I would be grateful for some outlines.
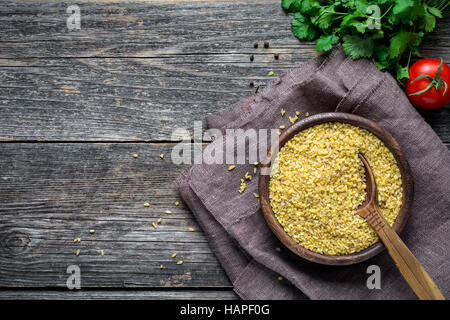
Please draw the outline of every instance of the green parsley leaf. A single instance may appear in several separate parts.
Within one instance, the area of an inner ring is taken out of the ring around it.
[[[426,6],[427,11],[435,16],[439,18],[443,18],[442,13],[438,8]]]
[[[369,38],[364,39],[357,36],[351,35],[345,35],[343,38],[343,45],[344,51],[354,59],[357,59],[365,57],[367,58],[372,57],[374,46],[375,44],[373,40]]]
[[[396,70],[397,74],[396,77],[399,82],[401,82],[404,78],[409,79],[409,67],[407,66],[403,67],[399,64],[396,65]]]
[[[397,58],[401,56],[408,46],[409,45],[413,43],[419,39],[419,35],[416,33],[405,31],[400,31],[400,32],[395,35],[395,36],[391,38],[390,43],[389,50],[389,54],[390,58]]]
[[[389,49],[387,46],[383,45],[379,45],[374,48],[374,53],[373,51],[374,57],[375,59],[384,65],[387,65],[387,63],[389,56]]]
[[[319,51],[327,51],[331,49],[333,45],[333,44],[337,44],[339,41],[339,37],[338,37],[334,35],[328,35],[324,34],[317,40],[316,45],[316,49]]]
[[[414,1],[412,0],[395,0],[395,5],[392,10],[393,14],[395,15],[399,15],[407,13],[414,5]]]
[[[281,3],[282,8],[288,11],[289,12],[297,12],[301,10],[301,0],[282,0]]]
[[[430,32],[434,30],[436,23],[436,19],[434,15],[427,13],[426,13],[424,17],[424,27],[425,31]]]
[[[330,27],[334,20],[335,16],[335,12],[333,7],[329,8],[322,8],[320,11],[318,16],[314,17],[311,18],[311,22],[316,25],[320,28],[325,30],[326,29]]]
[[[295,18],[291,20],[291,29],[293,33],[298,39],[303,40],[311,41],[315,38],[316,34],[314,27],[312,25],[305,16],[300,13],[296,13],[294,17]]]

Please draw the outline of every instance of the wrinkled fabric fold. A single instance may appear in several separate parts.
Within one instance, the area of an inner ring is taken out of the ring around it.
[[[331,51],[294,68],[278,78],[257,94],[246,98],[225,110],[207,117],[208,127],[224,131],[231,128],[251,129],[271,129],[289,125],[289,117],[300,111],[300,118],[308,114],[337,111],[352,113],[371,119],[386,129],[397,139],[408,159],[413,172],[415,185],[414,202],[410,218],[401,236],[438,285],[445,297],[450,295],[450,252],[448,244],[450,239],[449,199],[450,187],[450,153],[431,128],[411,105],[403,92],[391,76],[378,70],[372,61],[362,59],[355,61],[346,56],[341,47],[337,46]],[[208,165],[204,164],[194,165],[179,177],[176,183],[182,197],[194,214],[204,231],[212,249],[232,282],[236,293],[245,299],[414,299],[415,295],[407,285],[386,252],[360,264],[344,267],[325,266],[309,262],[295,255],[282,245],[267,226],[261,212],[258,199],[252,195],[257,192],[257,178],[247,182],[247,189],[241,194],[237,192],[239,181],[247,171],[253,173],[253,163],[238,164],[233,171],[228,171],[226,164]],[[370,291],[367,286],[367,267],[374,264],[380,267],[382,275],[382,289]],[[217,139],[204,148],[204,154],[215,148],[223,148],[225,140]],[[281,107],[287,112],[283,118],[280,113]]]

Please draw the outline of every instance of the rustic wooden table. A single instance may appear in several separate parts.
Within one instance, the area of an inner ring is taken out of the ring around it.
[[[296,64],[316,55],[314,44],[298,42],[290,32],[289,17],[280,9],[280,1],[151,1],[123,2],[100,0],[96,2],[37,0],[2,1],[0,11],[0,298],[142,298],[146,299],[189,298],[237,299],[230,283],[189,210],[182,204],[174,206],[180,199],[172,182],[186,166],[173,165],[168,156],[162,161],[158,154],[169,154],[176,143],[171,134],[175,127],[193,128],[194,121],[202,121],[207,114],[223,109],[254,91],[249,85],[250,80],[263,85],[272,79],[266,75],[270,69],[279,74]],[[442,21],[423,46],[423,56],[443,57],[450,62],[450,22]],[[450,143],[450,111],[448,107],[441,112],[422,113],[444,143]],[[65,9],[74,2],[80,6],[81,30],[68,31],[66,21],[69,16]],[[71,265],[79,265],[82,290],[66,290],[67,268]],[[170,256],[175,251],[185,264],[177,265]],[[164,219],[156,231],[151,224],[160,217]],[[270,40],[270,49],[264,49],[262,43]],[[255,41],[261,43],[258,49],[252,48]],[[73,239],[79,237],[82,243],[74,244]],[[279,60],[274,60],[273,53],[279,53]],[[172,215],[165,215],[164,210],[172,210]],[[254,63],[248,60],[254,54]]]

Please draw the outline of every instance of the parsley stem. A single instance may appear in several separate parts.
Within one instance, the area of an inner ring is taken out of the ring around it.
[[[382,18],[393,8],[393,4],[391,4],[391,5],[386,11],[380,18],[379,20],[381,21]]]
[[[440,9],[443,13],[444,11],[450,4],[450,2],[446,2],[448,3],[444,5],[445,2],[443,2],[443,7]]]

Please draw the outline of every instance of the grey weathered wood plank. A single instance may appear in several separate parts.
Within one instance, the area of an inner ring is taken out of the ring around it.
[[[155,140],[169,141],[174,127],[192,128],[194,121],[202,121],[205,115],[224,108],[255,91],[248,86],[250,81],[264,85],[273,79],[266,74],[272,69],[277,76],[294,65],[315,56],[314,44],[298,42],[289,29],[289,17],[281,10],[279,1],[241,2],[152,3],[148,2],[128,3],[81,3],[82,27],[81,31],[67,32],[65,9],[70,2],[7,2],[0,9],[0,140],[48,141]],[[423,46],[422,50],[426,56],[450,58],[449,19],[440,21],[438,28]],[[448,109],[424,114],[443,141],[450,141],[450,117]],[[270,49],[262,49],[263,40],[270,40]],[[273,59],[273,52],[281,53],[278,62]],[[253,49],[253,41],[259,41],[259,49]],[[251,53],[256,57],[253,63],[248,60]]]
[[[75,264],[80,266],[82,275],[82,286],[95,288],[122,287],[230,287],[230,284],[191,213],[183,204],[175,206],[174,202],[180,200],[173,182],[184,166],[175,166],[170,160],[170,152],[173,144],[123,143],[114,144],[52,143],[0,143],[0,283],[0,287],[65,287],[67,277],[66,270],[69,265]],[[162,221],[155,230],[151,224],[161,217]],[[74,244],[73,239],[81,237],[81,244]],[[160,152],[167,154],[163,161],[159,156]],[[144,202],[150,202],[150,207],[143,207]],[[74,255],[77,249],[81,250],[80,256]],[[185,261],[181,266],[175,263],[179,260]],[[171,210],[172,214],[164,214],[165,210]],[[132,158],[134,153],[139,154],[138,158]],[[170,258],[175,251],[178,257]],[[100,250],[104,250],[104,256],[100,256]],[[88,232],[94,228],[94,235]]]
[[[240,298],[231,290],[180,290],[172,289],[170,290],[71,290],[0,290],[0,300],[236,300]]]

